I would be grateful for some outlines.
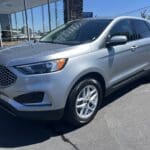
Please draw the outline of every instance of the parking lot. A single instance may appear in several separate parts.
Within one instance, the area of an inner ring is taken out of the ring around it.
[[[118,91],[106,98],[102,109],[98,113],[95,119],[89,124],[79,129],[76,129],[62,122],[52,122],[48,124],[41,122],[36,122],[18,119],[11,116],[5,112],[1,110],[0,113],[0,148],[3,149],[7,148],[11,149],[28,150],[67,150],[149,150],[150,146],[150,84],[142,80],[133,83]]]

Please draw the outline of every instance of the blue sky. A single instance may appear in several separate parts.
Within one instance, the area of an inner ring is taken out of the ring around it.
[[[150,0],[84,0],[84,11],[90,11],[94,12],[94,16],[112,16],[120,14],[131,10],[135,10],[142,7],[149,6],[150,6]]]

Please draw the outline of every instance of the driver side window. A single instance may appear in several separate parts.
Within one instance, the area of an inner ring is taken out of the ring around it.
[[[127,36],[128,41],[133,41],[134,39],[134,34],[132,30],[130,20],[125,20],[121,21],[114,26],[110,32],[110,37],[119,35],[123,35]]]

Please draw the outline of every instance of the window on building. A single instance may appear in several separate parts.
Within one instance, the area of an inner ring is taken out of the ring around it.
[[[24,25],[23,20],[22,12],[18,12],[17,14],[16,12],[17,25],[18,30],[20,30],[23,26]]]
[[[11,22],[12,30],[16,29],[14,30],[16,30],[17,26],[16,28],[16,21],[15,14],[11,14]]]
[[[32,38],[34,30],[33,28],[32,15],[31,9],[28,9],[27,12],[28,26],[29,33]],[[24,31],[27,35],[27,27],[25,25],[24,30]]]
[[[41,36],[41,35],[43,32],[43,26],[42,11],[42,7],[41,6],[33,8],[33,17],[34,21],[33,25],[34,23],[34,29],[36,35],[37,33],[37,36]]]
[[[43,6],[43,11],[44,15],[43,13],[44,19],[43,17],[44,24],[43,22],[44,26],[44,32],[48,32],[49,30],[49,19],[48,8],[48,4],[44,5]]]
[[[57,2],[57,15],[58,13],[57,20],[57,25],[59,26],[63,24],[64,24],[64,5],[63,0],[61,0]]]
[[[17,38],[18,42],[20,39],[27,39],[28,37],[28,30],[31,39],[34,38],[39,38],[44,35],[43,34],[48,32],[51,28],[52,30],[61,25],[64,24],[64,4],[63,0],[53,1],[49,0],[49,3],[45,4],[41,5],[37,7],[33,7],[30,3],[28,4],[27,15],[27,23],[26,21],[25,10],[22,10],[22,11],[10,14],[10,18],[11,26],[11,33],[9,34],[10,38],[15,40],[15,42]],[[27,25],[28,23],[28,27],[27,29]],[[48,5],[49,4],[49,7]],[[50,7],[50,10],[49,9]],[[50,12],[50,15],[49,13]]]
[[[53,2],[54,3],[50,3],[50,7],[51,21],[51,28],[52,30],[56,28],[56,16],[55,7],[55,3]]]
[[[11,40],[16,40],[18,37],[18,31],[17,18],[16,13],[12,14],[11,15],[11,23],[12,27],[11,32],[11,38],[10,36]],[[8,38],[7,34],[6,36],[7,31],[4,31],[4,38]]]

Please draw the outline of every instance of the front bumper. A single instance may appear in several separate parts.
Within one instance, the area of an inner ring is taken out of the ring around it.
[[[11,102],[12,100],[7,97],[3,95],[0,95],[0,108],[12,115],[16,117],[20,117],[22,118],[34,120],[60,120],[63,116],[64,113],[64,109],[54,110],[44,110],[46,107],[48,108],[49,106],[40,106],[44,108],[43,109],[43,111],[37,111],[37,106],[24,106],[24,112],[22,108],[22,111],[16,110],[14,106],[13,108],[13,104],[11,104]],[[23,107],[22,105],[21,107]],[[33,108],[30,108],[31,107]]]
[[[63,115],[63,111],[65,107],[70,88],[71,80],[65,80],[62,78],[66,77],[66,72],[65,70],[58,72],[48,74],[34,75],[26,75],[22,74],[16,70],[12,67],[8,67],[8,69],[14,73],[17,77],[17,78],[16,82],[9,86],[4,88],[0,87],[0,107],[1,107],[13,115],[31,119],[46,120],[59,120]],[[30,93],[43,93],[43,95],[41,99],[35,98],[37,99],[30,99],[25,103],[24,95],[30,95]],[[21,103],[22,99],[24,101]]]

